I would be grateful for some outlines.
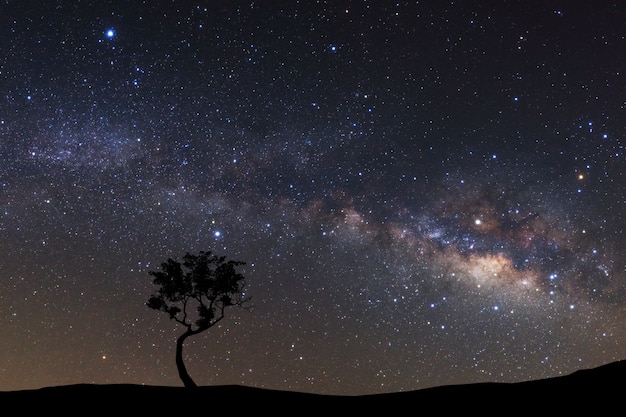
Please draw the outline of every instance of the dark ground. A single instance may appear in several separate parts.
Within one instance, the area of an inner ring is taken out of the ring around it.
[[[212,416],[225,414],[242,415],[257,412],[269,413],[273,415],[312,415],[322,412],[354,415],[360,413],[367,415],[387,414],[416,415],[455,415],[470,412],[485,415],[518,415],[523,412],[539,416],[557,413],[561,415],[573,412],[577,415],[623,415],[626,401],[626,360],[554,378],[517,383],[485,383],[437,387],[409,392],[360,396],[330,396],[284,391],[269,390],[242,386],[208,386],[190,390],[182,387],[151,386],[118,384],[110,385],[81,384],[20,391],[0,392],[0,402],[3,410],[11,410],[11,415],[36,411],[50,413],[59,411],[63,415],[127,415],[139,413],[143,416],[189,413]]]

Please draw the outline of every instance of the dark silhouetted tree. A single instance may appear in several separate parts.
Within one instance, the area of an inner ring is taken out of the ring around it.
[[[150,308],[165,312],[172,319],[185,327],[185,332],[178,337],[176,347],[176,363],[179,375],[185,387],[196,387],[197,385],[190,376],[183,361],[183,344],[188,337],[204,332],[219,322],[224,318],[225,308],[232,306],[241,306],[250,299],[244,294],[245,277],[236,270],[238,266],[246,263],[232,260],[226,261],[226,257],[213,255],[210,251],[202,251],[197,255],[186,253],[181,261],[170,258],[162,264],[160,270],[147,272],[154,277],[153,281],[159,288],[157,292],[151,296],[146,305]]]

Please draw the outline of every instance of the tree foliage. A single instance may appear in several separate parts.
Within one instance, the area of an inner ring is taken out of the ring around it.
[[[244,296],[244,276],[236,271],[236,267],[246,263],[239,261],[226,261],[226,257],[214,255],[210,252],[201,252],[197,255],[187,253],[181,262],[171,258],[161,264],[161,270],[148,272],[154,277],[153,283],[159,287],[158,292],[152,295],[147,303],[148,307],[165,312],[172,319],[192,330],[207,329],[223,318],[225,308],[234,305],[241,305],[247,300]],[[195,307],[196,311],[194,316],[191,309]]]

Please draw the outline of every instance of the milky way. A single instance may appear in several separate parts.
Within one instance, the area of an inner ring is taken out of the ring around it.
[[[235,384],[322,393],[355,394],[413,390],[437,385],[487,381],[520,381],[559,375],[625,358],[626,352],[626,302],[624,137],[626,8],[618,2],[507,2],[499,5],[476,2],[239,2],[55,2],[9,1],[0,6],[1,25],[0,168],[0,315],[0,391],[84,382],[180,385],[174,361],[175,341],[182,329],[144,305],[154,289],[149,273],[168,258],[208,249],[243,262],[252,309],[230,312],[220,325],[188,341],[185,352],[191,376],[201,385]]]

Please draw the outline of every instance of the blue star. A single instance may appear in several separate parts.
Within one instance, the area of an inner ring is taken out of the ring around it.
[[[112,39],[115,35],[115,31],[112,29],[108,29],[105,33],[105,34],[107,38]]]

